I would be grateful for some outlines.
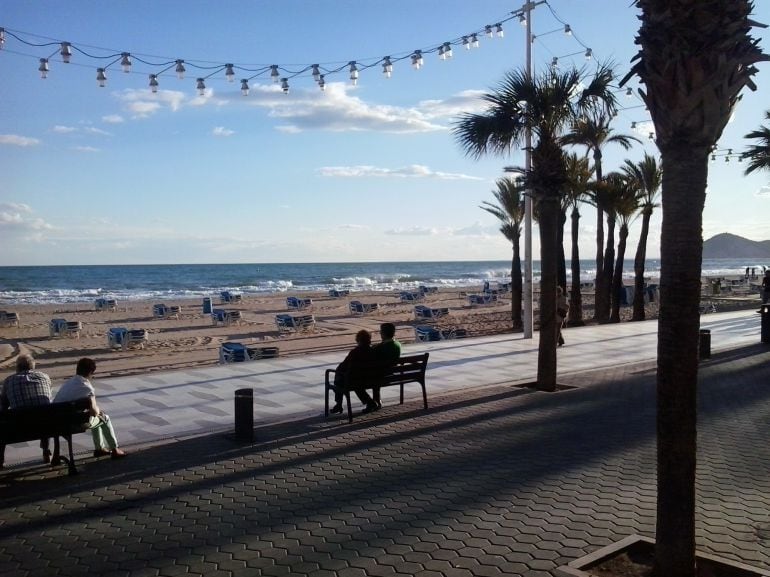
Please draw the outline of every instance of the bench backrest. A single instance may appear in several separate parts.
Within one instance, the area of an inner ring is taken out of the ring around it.
[[[74,401],[62,402],[10,410],[0,411],[0,442],[7,444],[63,434],[73,434],[83,432],[89,428],[89,417],[90,399],[86,398]]]

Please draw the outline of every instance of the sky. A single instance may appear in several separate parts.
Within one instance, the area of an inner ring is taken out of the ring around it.
[[[524,165],[523,152],[474,159],[466,155],[450,131],[461,113],[484,111],[480,95],[497,87],[507,71],[525,67],[526,29],[511,17],[524,3],[501,0],[135,0],[129,3],[112,0],[3,0],[0,25],[7,32],[0,62],[0,265],[508,260],[512,252],[495,219],[478,207],[491,196],[505,166]],[[532,15],[534,70],[544,70],[556,56],[562,69],[612,61],[623,77],[636,50],[637,11],[628,0],[550,0],[537,6]],[[759,126],[770,103],[770,63],[763,63],[755,78],[759,91],[746,91],[719,143],[719,156],[710,166],[703,238],[727,231],[754,240],[770,240],[770,174],[745,175],[735,155],[746,147],[745,134]],[[649,137],[652,126],[640,100],[617,89],[621,110],[612,128],[618,133],[634,134],[644,142],[629,151],[608,146],[604,154],[604,173],[658,151]],[[452,58],[439,59],[437,47],[503,21],[503,37],[479,35],[479,48],[452,47]],[[596,209],[584,207],[579,239],[583,258],[593,258]],[[660,211],[655,211],[648,246],[649,257],[659,255]],[[326,74],[322,92],[309,71],[294,74],[316,62]],[[770,2],[756,1],[755,19],[770,24]],[[288,93],[270,79],[270,64],[288,79]],[[394,59],[392,76],[386,79],[380,63],[366,68],[387,55]],[[414,70],[408,56],[417,49],[425,51],[423,68]],[[770,51],[770,31],[753,29],[765,51]],[[633,257],[641,219],[631,226],[629,257]],[[71,63],[61,61],[59,42],[73,45]],[[131,71],[121,71],[121,52],[132,54]],[[185,60],[186,76],[180,80],[174,72],[176,59]],[[222,67],[233,62],[236,82],[228,83]],[[49,58],[47,79],[39,77],[40,58]],[[97,67],[106,67],[106,86],[96,84]],[[350,81],[349,62],[360,68],[356,85]],[[157,74],[158,92],[149,89],[149,74]],[[249,78],[249,95],[241,95],[241,78]],[[533,230],[533,256],[538,259],[537,226]],[[196,90],[197,77],[205,77],[203,95]],[[595,59],[583,58],[588,46]]]

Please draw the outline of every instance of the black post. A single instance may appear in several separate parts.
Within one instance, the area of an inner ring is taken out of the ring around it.
[[[760,309],[761,319],[761,342],[766,344],[770,344],[770,303],[766,304],[762,304]]]
[[[711,354],[711,333],[709,329],[701,329],[699,332],[699,359],[705,359],[710,358]]]
[[[235,421],[235,438],[238,440],[252,442],[254,429],[253,410],[253,389],[249,388],[242,388],[235,391],[235,409],[234,413]]]

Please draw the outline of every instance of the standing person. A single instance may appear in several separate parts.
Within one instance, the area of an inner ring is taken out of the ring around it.
[[[96,364],[94,360],[89,358],[82,358],[77,362],[76,374],[62,385],[54,398],[54,402],[61,402],[72,401],[85,398],[90,398],[91,406],[89,410],[91,416],[89,424],[91,429],[95,448],[94,453],[95,457],[110,455],[115,460],[123,457],[127,454],[119,448],[116,436],[109,416],[101,411],[96,402],[95,391],[90,381],[96,369]]]
[[[371,368],[373,361],[373,354],[371,346],[371,332],[361,329],[356,335],[356,347],[352,349],[341,363],[337,366],[334,379],[335,391],[335,404],[329,411],[334,414],[342,412],[342,402],[345,390],[354,390],[360,399],[366,405],[365,412],[376,410],[376,405],[369,396],[364,389],[360,388],[362,381],[367,377],[367,373]]]
[[[396,328],[393,323],[382,323],[380,326],[380,332],[381,342],[373,348],[375,361],[381,368],[387,368],[393,365],[400,358],[401,350],[401,343],[395,339]],[[380,391],[380,387],[373,387],[373,400],[376,404],[377,408],[381,408]]]
[[[766,269],[762,282],[762,303],[764,304],[770,302],[770,269]]]
[[[557,320],[558,325],[557,332],[557,346],[563,346],[565,342],[561,332],[569,312],[569,304],[561,286],[557,286],[556,306]]]
[[[0,394],[0,410],[14,409],[26,407],[51,404],[51,379],[46,373],[35,370],[35,359],[29,354],[20,354],[16,361],[16,373],[5,379]],[[40,440],[40,446],[43,451],[43,463],[50,463],[51,457],[48,437]],[[0,454],[0,467],[4,460],[4,454]]]

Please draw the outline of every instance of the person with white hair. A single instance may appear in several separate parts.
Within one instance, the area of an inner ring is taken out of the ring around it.
[[[33,406],[46,405],[51,402],[51,379],[45,372],[35,370],[35,359],[29,354],[24,353],[18,356],[16,362],[16,373],[4,379],[0,396],[0,410],[14,409]],[[43,463],[49,463],[51,459],[51,453],[49,449],[49,439],[45,438],[40,440],[40,445],[43,452]],[[0,455],[0,466],[2,461]]]

